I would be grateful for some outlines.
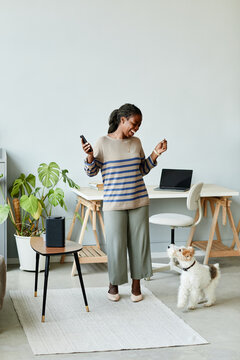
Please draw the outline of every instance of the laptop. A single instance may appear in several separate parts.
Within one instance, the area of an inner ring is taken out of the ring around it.
[[[185,191],[189,190],[191,186],[191,183],[193,170],[172,169],[162,169],[160,183],[159,187],[154,189],[155,190],[168,190]]]

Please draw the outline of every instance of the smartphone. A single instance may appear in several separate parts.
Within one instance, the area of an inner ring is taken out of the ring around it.
[[[80,137],[83,141],[84,144],[88,142],[84,136],[85,135],[80,135]],[[92,152],[93,150],[91,146],[88,152]]]

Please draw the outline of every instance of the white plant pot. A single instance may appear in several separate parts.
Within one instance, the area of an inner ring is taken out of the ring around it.
[[[20,266],[20,270],[33,271],[35,271],[36,261],[36,252],[31,248],[30,241],[31,237],[20,236],[15,234],[14,236],[15,236]],[[39,271],[41,271],[45,269],[45,257],[40,255],[39,260]]]

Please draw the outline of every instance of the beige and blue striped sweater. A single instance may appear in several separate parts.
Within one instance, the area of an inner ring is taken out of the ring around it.
[[[101,171],[104,186],[103,207],[103,211],[132,209],[148,205],[149,201],[148,195],[143,178],[158,163],[153,163],[151,157],[146,158],[139,138],[135,137],[124,139],[115,139],[108,136],[102,136],[97,142],[93,148],[94,161],[90,164],[85,161],[85,170],[88,176],[92,177],[98,174],[99,170]]]

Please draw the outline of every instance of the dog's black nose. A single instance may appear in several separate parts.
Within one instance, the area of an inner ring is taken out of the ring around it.
[[[170,245],[168,245],[168,248],[170,248]]]

